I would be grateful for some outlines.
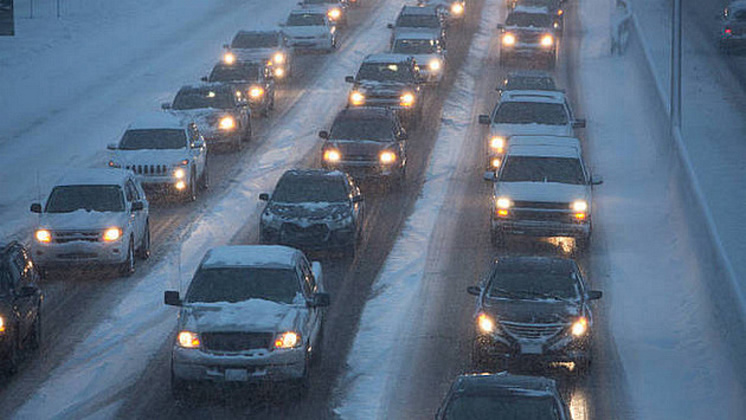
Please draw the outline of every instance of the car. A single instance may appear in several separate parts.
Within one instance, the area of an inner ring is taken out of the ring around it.
[[[564,363],[572,370],[580,374],[586,373],[592,361],[592,350],[593,317],[590,302],[602,298],[602,292],[589,289],[575,260],[554,257],[522,256],[498,257],[493,263],[487,276],[478,286],[469,286],[468,293],[477,297],[474,319],[475,335],[472,348],[472,365],[478,371],[503,368],[509,361],[545,364]]]
[[[403,6],[394,23],[386,25],[392,32],[390,44],[393,46],[393,42],[399,33],[404,31],[409,32],[415,31],[428,32],[439,38],[444,46],[445,45],[446,33],[445,22],[445,18],[438,7],[434,6]]]
[[[501,93],[505,91],[523,90],[542,91],[559,91],[555,83],[553,76],[546,72],[540,71],[523,70],[519,71],[510,72],[501,83],[496,90]]]
[[[250,141],[252,135],[251,120],[251,113],[248,102],[242,95],[237,95],[235,87],[220,83],[206,83],[198,85],[186,85],[179,90],[172,103],[161,104],[163,109],[187,122],[195,122],[209,146],[228,146],[235,151],[240,151],[244,142]]]
[[[720,18],[721,22],[719,34],[719,47],[721,51],[728,52],[734,49],[746,47],[746,1],[740,0],[731,3],[725,8]]]
[[[177,332],[172,350],[171,365],[171,387],[176,399],[188,398],[195,385],[202,383],[218,384],[223,383],[294,382],[304,388],[308,386],[310,362],[320,353],[325,310],[330,299],[324,288],[321,263],[310,263],[301,251],[286,246],[238,245],[217,247],[208,251],[200,263],[182,300],[178,291],[165,291],[164,304],[180,307]]]
[[[555,33],[555,17],[544,8],[529,8],[518,5],[508,16],[504,24],[499,24],[498,28],[501,32],[501,43],[499,63],[503,66],[516,57],[543,60],[550,69],[555,68],[557,57],[557,41]]]
[[[365,57],[358,70],[356,76],[347,76],[344,81],[354,84],[348,98],[348,107],[385,107],[397,110],[400,118],[409,125],[414,125],[422,113],[423,93],[421,86],[424,80],[413,57],[406,54],[392,54],[372,54]]]
[[[444,18],[448,24],[462,21],[465,15],[466,5],[466,0],[418,0],[418,6],[422,7],[429,6],[436,7]]]
[[[134,172],[138,180],[145,190],[153,194],[174,194],[194,202],[199,191],[207,188],[207,147],[195,123],[184,124],[179,120],[167,114],[158,113],[142,117],[128,126],[118,143],[108,144],[108,149],[113,151],[113,156],[108,165],[114,168],[123,168]]]
[[[583,159],[579,140],[571,137],[545,136],[515,136],[510,138],[510,144],[503,163],[497,173],[488,171],[484,178],[494,182],[492,203],[490,208],[492,240],[495,245],[503,246],[507,235],[518,235],[538,237],[574,237],[577,250],[585,249],[590,242],[592,227],[592,186],[602,183],[601,177],[591,175]]]
[[[575,136],[575,129],[585,127],[586,121],[580,118],[576,118],[564,93],[559,91],[503,91],[491,115],[479,115],[479,124],[490,125],[490,131],[485,143],[487,154],[487,168],[495,170],[499,167],[510,137],[516,135],[536,135]]]
[[[557,420],[572,420],[571,414],[567,405],[561,397],[555,381],[546,377],[515,375],[500,372],[499,374],[466,374],[458,376],[453,382],[436,415],[436,420],[482,420],[505,419]]]
[[[280,30],[261,30],[247,31],[243,30],[236,33],[230,44],[223,45],[225,52],[222,59],[225,64],[232,64],[236,62],[257,63],[264,64],[271,67],[274,78],[282,80],[292,76],[293,50],[287,46],[286,36]]]
[[[296,50],[321,50],[331,53],[337,46],[337,29],[334,23],[328,17],[326,8],[322,7],[297,9],[290,12],[286,22],[282,23],[283,32],[286,36],[288,41],[288,45]]]
[[[411,32],[402,31],[396,35],[391,49],[391,53],[409,55],[413,57],[415,62],[419,64],[419,72],[422,78],[429,83],[439,83],[442,79],[446,70],[446,50],[441,44],[439,37],[432,33],[415,31]]]
[[[326,10],[327,16],[331,22],[333,24],[337,27],[348,27],[348,10],[347,12],[348,5],[346,1],[338,0],[304,0],[298,3],[301,7],[318,8],[325,8]]]
[[[129,170],[110,168],[72,170],[52,188],[44,203],[32,203],[30,211],[39,215],[38,224],[34,232],[31,247],[32,257],[41,270],[59,267],[84,267],[90,265],[102,265],[117,266],[121,275],[128,276],[135,272],[135,258],[148,259],[150,252],[149,203],[135,174]]]
[[[325,140],[322,149],[322,164],[324,168],[344,170],[357,179],[382,178],[391,179],[399,185],[405,183],[407,158],[406,149],[407,134],[395,111],[387,108],[360,107],[346,109],[339,112],[334,121],[330,131],[321,131],[318,136]]]
[[[15,240],[0,245],[0,351],[3,370],[7,373],[16,373],[24,351],[38,349],[41,344],[42,310],[43,294],[38,285],[41,279],[41,273],[33,262],[29,253],[23,245]]]
[[[285,172],[278,181],[272,194],[262,193],[259,198],[267,203],[261,215],[260,224],[260,242],[264,244],[279,244],[291,246],[308,251],[329,250],[343,252],[346,256],[354,257],[357,245],[361,239],[365,213],[363,197],[358,187],[350,176],[340,171],[317,169],[294,169]]]
[[[214,66],[209,76],[202,77],[202,81],[212,83],[223,83],[231,86],[237,91],[241,93],[242,97],[247,98],[249,106],[252,111],[252,115],[257,112],[266,118],[274,107],[275,95],[275,83],[273,73],[273,67],[268,65],[264,62],[249,62],[239,61],[232,64],[221,62]]]
[[[515,9],[517,6],[521,6],[529,8],[543,8],[550,14],[555,16],[555,24],[553,25],[561,34],[564,24],[564,9],[563,4],[565,0],[518,0],[511,5],[511,9]]]

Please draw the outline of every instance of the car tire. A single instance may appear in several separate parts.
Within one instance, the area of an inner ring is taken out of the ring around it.
[[[553,55],[549,57],[547,61],[547,67],[549,70],[553,70],[557,67],[556,66],[557,59],[555,55]]]
[[[29,338],[29,345],[31,349],[38,349],[41,347],[42,337],[42,324],[41,305],[38,306],[36,318],[34,322],[33,328]]]
[[[150,256],[150,237],[149,220],[146,223],[145,229],[141,243],[137,253],[139,258],[143,260],[147,260]]]
[[[575,250],[580,253],[584,252],[590,247],[591,241],[591,236],[590,234],[586,236],[578,238],[575,239]]]
[[[508,56],[504,55],[506,54],[501,53],[499,59],[499,65],[502,67],[506,66],[508,62]]]
[[[274,110],[275,108],[275,94],[273,90],[270,100],[270,102],[268,108],[270,110]]]
[[[194,169],[192,169],[191,173],[187,192],[184,200],[192,202],[197,200],[197,196],[198,184],[197,186],[198,181],[196,177],[196,173]]]
[[[202,174],[200,177],[199,184],[200,189],[204,191],[208,189],[209,187],[209,181],[208,168],[206,164],[205,165]]]
[[[135,263],[134,240],[130,236],[129,245],[127,251],[127,256],[124,262],[119,266],[119,272],[122,276],[127,277],[131,276],[135,270]]]
[[[578,376],[583,376],[587,375],[590,371],[592,362],[592,358],[585,358],[574,361],[575,366],[574,373]]]
[[[348,246],[343,249],[342,254],[343,259],[348,261],[352,261],[354,260],[357,253],[357,240],[353,240]]]
[[[4,368],[4,372],[8,375],[13,375],[18,372],[18,370],[21,360],[21,352],[18,334],[18,328],[16,328],[14,333],[13,342],[8,350],[3,368]]]
[[[317,338],[317,343],[316,347],[312,351],[311,360],[311,364],[315,366],[321,362],[321,355],[323,351],[324,327],[323,323],[322,323],[319,330]]]
[[[496,364],[497,359],[486,352],[483,345],[479,343],[479,339],[475,339],[472,347],[471,358],[471,365],[473,369],[477,372],[489,372],[495,370]]]
[[[304,369],[302,375],[296,382],[296,387],[300,395],[305,395],[310,388],[310,374],[311,358],[306,350],[306,355],[304,365]]]

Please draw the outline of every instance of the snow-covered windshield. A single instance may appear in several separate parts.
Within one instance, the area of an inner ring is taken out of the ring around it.
[[[244,81],[255,81],[259,79],[260,70],[259,65],[251,63],[240,63],[231,65],[225,64],[219,64],[214,67],[209,77],[209,82],[221,82]]]
[[[500,182],[549,182],[578,185],[585,184],[586,182],[580,161],[575,158],[549,157],[525,156],[516,156],[512,155],[507,158],[499,178]]]
[[[564,106],[558,103],[528,102],[505,102],[500,104],[494,117],[494,123],[499,124],[535,124],[558,125],[567,125],[569,119]]]
[[[357,75],[357,80],[363,80],[389,82],[395,82],[410,83],[414,81],[415,77],[410,67],[401,63],[363,63],[360,68]]]
[[[559,0],[520,0],[520,5],[527,7],[545,7],[551,11],[555,10],[559,8]]]
[[[272,201],[283,203],[333,202],[347,202],[348,198],[343,179],[341,177],[320,175],[321,176],[283,176],[278,183],[272,197]]]
[[[221,268],[214,268],[200,269],[196,272],[185,297],[185,302],[189,303],[240,302],[252,299],[262,299],[282,303],[292,303],[297,294],[301,293],[300,286],[294,270],[281,268],[245,267],[225,267]]]
[[[530,13],[514,12],[509,15],[506,21],[506,26],[528,27],[545,28],[551,28],[554,22],[552,18],[549,14]]]
[[[224,109],[229,109],[234,107],[234,103],[230,92],[226,90],[201,90],[180,90],[174,100],[173,109],[183,110],[209,108]]]
[[[440,28],[441,24],[440,21],[436,15],[400,15],[396,22],[396,27],[430,28]]]
[[[504,84],[504,90],[544,90],[551,91],[556,90],[556,86],[552,77],[548,76],[511,76],[507,78]]]
[[[330,135],[330,139],[357,140],[369,140],[386,142],[390,142],[393,138],[394,128],[390,120],[383,118],[358,119],[356,118],[340,118],[334,122]]]
[[[502,270],[495,270],[492,275],[489,287],[486,296],[495,298],[506,297],[532,299],[544,299],[550,296],[574,300],[579,299],[577,281],[571,273],[563,273],[529,266],[518,269]]]
[[[185,148],[187,140],[185,131],[178,129],[130,129],[125,132],[119,144],[119,149],[126,150],[157,149],[157,150],[168,149],[178,149]]]
[[[485,394],[460,395],[450,402],[446,408],[444,420],[559,420],[558,411],[552,398],[548,396],[494,395]]]
[[[50,213],[67,213],[82,209],[87,211],[106,212],[120,212],[124,211],[124,201],[121,188],[117,185],[71,185],[69,186],[57,186],[51,192],[46,204],[45,212]]]
[[[437,41],[425,39],[398,39],[395,43],[393,50],[394,53],[409,54],[428,54],[437,52]]]
[[[288,18],[287,22],[287,26],[321,26],[325,25],[324,17],[322,14],[314,13],[292,13]]]
[[[275,33],[239,33],[234,38],[231,44],[232,48],[242,49],[259,48],[271,48],[279,45],[279,36]]]

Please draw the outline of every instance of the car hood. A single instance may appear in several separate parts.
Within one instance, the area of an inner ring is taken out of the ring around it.
[[[401,34],[414,33],[431,34],[435,37],[440,37],[442,31],[438,28],[414,27],[394,27],[394,37]]]
[[[170,111],[171,114],[181,119],[182,124],[186,124],[190,122],[194,122],[200,130],[209,132],[215,129],[220,119],[224,116],[232,115],[231,112],[226,110],[213,108],[199,108],[201,109],[181,110],[174,110]]]
[[[369,94],[373,93],[381,95],[389,94],[390,95],[397,95],[403,93],[404,91],[415,92],[414,85],[402,82],[388,82],[376,81],[363,80],[356,82],[354,89],[364,94]]]
[[[329,29],[325,26],[286,26],[283,31],[287,35],[290,37],[297,37],[318,36],[323,35],[329,33]]]
[[[484,309],[499,321],[540,324],[565,323],[570,323],[575,318],[582,314],[581,313],[579,304],[554,300],[520,300],[498,299],[486,299]]]
[[[427,54],[416,54],[412,55],[420,67],[424,70],[429,70],[428,63],[434,58],[441,59],[439,60],[443,61],[443,56],[439,54],[433,53]]]
[[[149,149],[137,150],[118,150],[114,152],[114,161],[119,165],[124,166],[129,164],[146,165],[163,165],[172,166],[177,164],[182,160],[191,158],[189,151],[185,148],[179,149],[153,150]]]
[[[548,182],[496,182],[494,190],[496,196],[505,196],[514,201],[530,201],[553,202],[572,202],[576,200],[586,200],[590,205],[590,188],[586,185],[565,184]]]
[[[574,134],[571,124],[561,125],[537,124],[536,123],[524,124],[495,124],[493,123],[490,130],[492,135],[500,135],[506,137],[516,135],[543,135],[566,136],[573,136]]]
[[[297,329],[301,312],[305,307],[298,304],[286,304],[260,299],[250,299],[246,301],[233,303],[225,302],[185,304],[181,311],[180,320],[183,329],[199,332],[277,332]]]
[[[363,140],[349,140],[333,139],[326,142],[324,146],[326,148],[334,148],[340,151],[343,161],[346,155],[361,156],[375,156],[385,149],[391,149],[394,143]]]
[[[345,203],[317,202],[309,202],[305,203],[270,203],[265,211],[268,214],[284,220],[291,220],[299,222],[308,221],[336,221],[348,216],[351,210],[349,204]]]
[[[76,211],[68,213],[41,213],[39,227],[59,231],[68,230],[72,231],[79,230],[103,230],[110,227],[125,227],[127,216],[126,212],[104,212],[88,211],[81,209]]]
[[[531,26],[527,27],[519,26],[506,26],[505,29],[510,32],[525,33],[553,33],[554,29],[545,27],[535,27]]]

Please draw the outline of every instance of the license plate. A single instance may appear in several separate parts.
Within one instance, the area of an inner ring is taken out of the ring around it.
[[[542,354],[542,345],[537,343],[524,343],[526,344],[521,344],[521,353],[524,354],[535,355]]]
[[[247,370],[243,369],[225,369],[225,381],[248,381],[248,374]]]

